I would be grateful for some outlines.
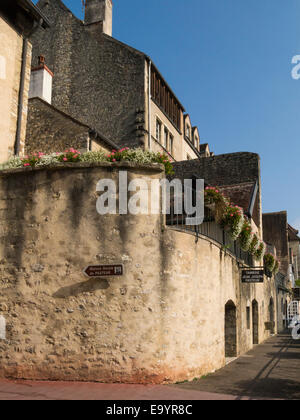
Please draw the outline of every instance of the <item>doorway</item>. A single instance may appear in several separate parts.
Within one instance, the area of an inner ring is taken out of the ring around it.
[[[274,334],[275,332],[275,323],[274,306],[274,301],[272,297],[271,296],[269,307],[269,317],[271,325],[271,334]]]
[[[252,318],[253,334],[253,343],[254,345],[259,344],[259,311],[258,302],[255,300],[253,300],[252,305],[252,314],[253,320]]]
[[[225,306],[225,358],[237,357],[237,325],[236,312],[236,308],[235,304],[230,300]]]

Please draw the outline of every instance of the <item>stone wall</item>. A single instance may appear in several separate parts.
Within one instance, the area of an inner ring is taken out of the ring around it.
[[[247,329],[247,307],[257,300],[259,309],[259,341],[266,339],[271,333],[265,329],[265,322],[269,321],[268,304],[275,292],[273,281],[265,279],[265,284],[241,285],[241,263],[211,240],[165,227],[163,218],[159,215],[137,216],[99,215],[96,210],[97,195],[95,186],[102,177],[118,181],[119,170],[128,170],[128,178],[160,179],[164,174],[160,165],[145,166],[103,163],[98,165],[78,164],[61,165],[45,169],[20,169],[0,172],[0,314],[6,321],[6,340],[0,339],[0,376],[16,378],[141,383],[168,383],[199,377],[225,365],[225,305],[231,301],[236,307],[236,352],[240,355],[252,347],[252,325]],[[88,279],[82,273],[87,265],[123,263],[125,268],[124,277]]]
[[[263,214],[263,223],[264,241],[269,244],[274,245],[276,248],[277,256],[280,262],[280,272],[288,278],[289,272],[289,255],[288,232],[288,225],[287,212],[283,211],[284,212],[272,213],[267,213]]]
[[[46,31],[38,30],[32,38],[33,48],[33,65],[37,66],[38,55],[45,55],[47,65],[54,74],[52,104],[69,115],[101,133],[110,140],[115,140],[121,145],[125,144],[129,147],[139,144],[136,135],[136,115],[137,109],[144,110],[145,104],[144,96],[145,86],[145,59],[143,54],[99,32],[98,36],[92,34],[86,26],[70,12],[61,0],[39,0],[38,5],[51,22],[51,28]]]
[[[14,153],[14,147],[16,138],[19,104],[19,98],[23,43],[23,39],[21,35],[0,16],[0,89],[1,93],[0,98],[0,111],[1,115],[0,124],[0,163],[8,160]],[[24,149],[25,135],[26,131],[27,109],[28,95],[30,79],[31,57],[31,45],[28,43],[28,47],[26,60],[25,79],[21,130],[20,141],[20,145],[21,153]]]
[[[84,151],[88,151],[89,137],[89,129],[86,125],[82,124],[66,115],[44,101],[38,98],[29,99],[29,109],[27,127],[25,154],[30,154],[40,152],[48,154],[58,152],[62,152],[68,148],[72,147]]]
[[[219,155],[196,160],[174,163],[175,177],[182,178],[191,178],[195,176],[205,179],[205,183],[212,186],[223,187],[224,193],[234,203],[243,207],[246,212],[250,203],[255,183],[258,180],[258,192],[253,213],[253,219],[262,237],[262,220],[261,181],[260,158],[258,154],[245,152],[235,153]]]

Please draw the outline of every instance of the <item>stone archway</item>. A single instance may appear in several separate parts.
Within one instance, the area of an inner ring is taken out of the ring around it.
[[[272,297],[270,298],[269,309],[269,317],[271,325],[271,334],[274,334],[275,332],[275,320],[274,305],[274,301]]]
[[[253,300],[252,303],[252,319],[253,337],[253,343],[254,345],[259,344],[259,311],[258,302],[255,300]]]
[[[233,357],[237,357],[237,324],[236,307],[233,301],[229,301],[225,306],[225,358]]]

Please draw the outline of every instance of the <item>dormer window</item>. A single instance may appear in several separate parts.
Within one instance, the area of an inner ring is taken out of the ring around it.
[[[195,135],[194,141],[194,145],[197,149],[198,148],[199,140],[197,136]]]
[[[191,130],[189,125],[187,125],[186,128],[186,137],[189,139],[191,139]]]

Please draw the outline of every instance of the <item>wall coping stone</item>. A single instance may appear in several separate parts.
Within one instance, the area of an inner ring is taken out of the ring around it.
[[[105,168],[128,169],[140,169],[155,173],[160,173],[164,172],[164,165],[159,163],[143,164],[140,163],[123,161],[124,162],[93,162],[65,163],[58,163],[46,166],[30,167],[12,168],[0,170],[0,178],[3,177],[20,173],[32,172],[43,171],[64,170],[73,170],[87,168]]]

